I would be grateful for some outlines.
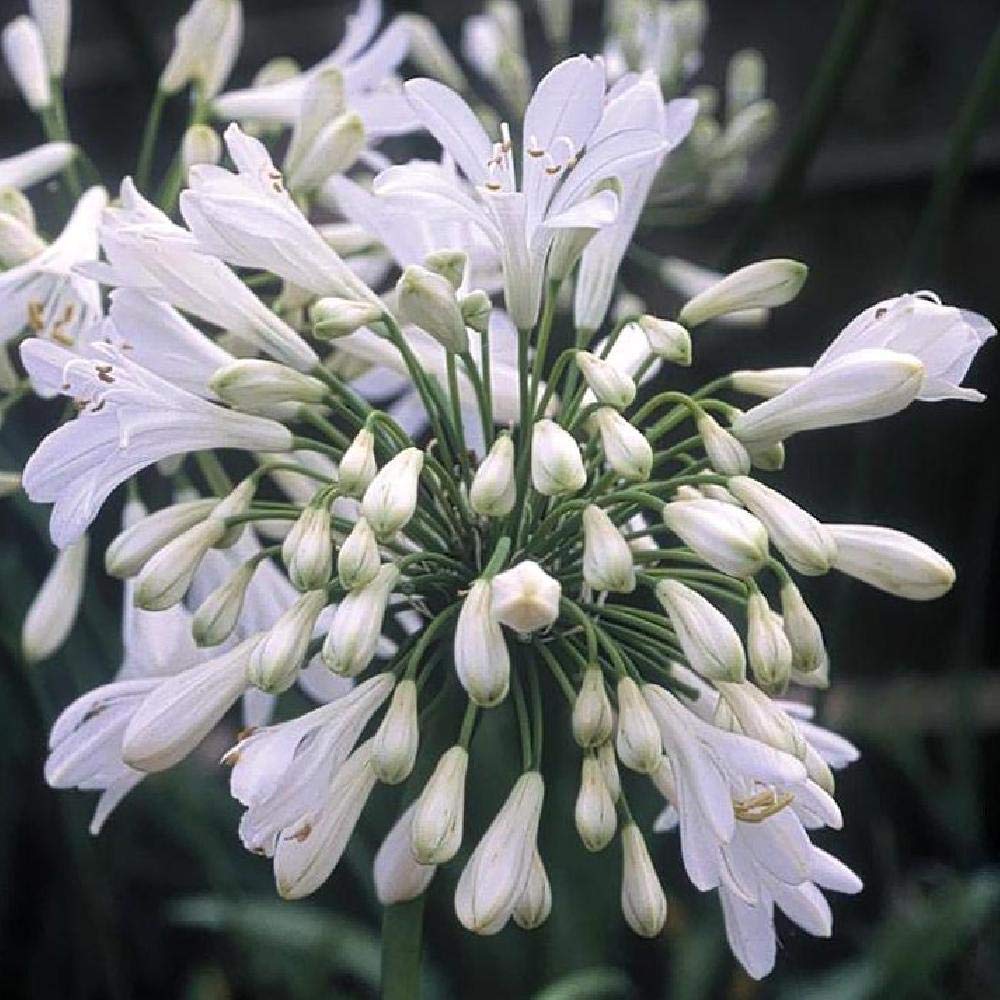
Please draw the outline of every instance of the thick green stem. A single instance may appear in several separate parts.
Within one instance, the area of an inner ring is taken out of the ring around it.
[[[419,1000],[424,895],[413,900],[388,906],[384,909],[382,928],[382,960],[380,997],[384,1000]]]

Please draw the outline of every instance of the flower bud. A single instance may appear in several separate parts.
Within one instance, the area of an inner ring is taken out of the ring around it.
[[[735,476],[729,480],[728,488],[763,524],[771,541],[795,570],[806,575],[820,575],[828,571],[837,554],[837,545],[831,531],[799,506],[773,489],[747,476]]]
[[[469,499],[473,510],[482,516],[501,517],[510,513],[516,501],[516,486],[514,462],[514,446],[509,434],[500,434],[474,475],[471,486]]]
[[[649,344],[650,351],[662,360],[683,366],[690,366],[692,359],[692,344],[690,334],[686,327],[677,322],[661,319],[648,314],[640,316],[638,323],[645,334]]]
[[[120,533],[109,545],[105,553],[105,567],[110,576],[125,578],[136,575],[151,557],[184,532],[205,520],[217,503],[214,498],[203,498],[174,504],[143,518]]]
[[[405,24],[408,31],[409,41],[408,58],[419,71],[440,81],[455,91],[461,93],[467,90],[468,84],[465,75],[438,31],[433,21],[422,15],[414,13],[404,13],[397,16],[397,20]]]
[[[733,54],[727,67],[726,82],[726,98],[727,108],[731,114],[739,111],[763,97],[766,78],[766,64],[760,52],[753,49],[746,49]]]
[[[212,518],[222,521],[228,518],[244,516],[249,510],[260,482],[257,477],[249,476],[236,485],[227,495],[216,503],[212,512]],[[225,549],[232,547],[239,540],[245,529],[245,524],[236,524],[227,529],[214,548]]]
[[[427,865],[444,863],[452,859],[461,845],[463,829],[465,786],[469,752],[457,744],[443,754],[417,800],[411,824],[411,847],[413,856],[419,863]]]
[[[808,376],[811,370],[809,367],[786,367],[760,370],[741,370],[732,372],[729,377],[730,383],[734,391],[762,397],[768,399],[776,396],[802,381]]]
[[[558,617],[561,594],[561,585],[535,562],[526,559],[493,578],[491,586],[493,614],[497,621],[521,634],[528,634],[551,626]]]
[[[789,681],[792,663],[792,649],[783,627],[780,617],[772,612],[764,595],[757,589],[749,595],[747,606],[748,629],[747,638],[747,653],[754,678],[761,688],[774,696],[784,691]]]
[[[678,316],[678,321],[689,329],[721,315],[750,309],[775,307],[783,305],[795,298],[805,281],[809,269],[803,264],[789,259],[771,259],[750,264],[728,275],[687,302]]]
[[[409,679],[403,679],[396,685],[390,705],[385,714],[374,739],[372,754],[373,767],[379,780],[387,784],[397,784],[406,779],[412,771],[418,749],[419,737],[417,706],[417,692],[415,682]]]
[[[778,441],[770,444],[756,445],[752,442],[747,444],[747,448],[753,466],[764,471],[780,471],[785,465],[785,450],[782,442]]]
[[[492,303],[487,293],[481,290],[476,290],[462,297],[459,301],[461,315],[466,326],[481,334],[487,333],[489,328],[489,321],[492,310]]]
[[[327,602],[326,590],[314,590],[301,595],[277,620],[270,630],[264,635],[251,654],[248,663],[248,678],[254,686],[268,693],[279,693],[291,686],[306,655],[316,623]]]
[[[596,411],[594,419],[600,431],[603,449],[608,465],[620,476],[631,481],[646,481],[649,477],[653,462],[653,449],[642,433],[625,419],[621,414],[609,407],[603,407]]]
[[[468,263],[468,257],[466,253],[460,250],[449,250],[445,249],[432,252],[425,258],[424,265],[426,269],[444,278],[456,293],[461,287]]]
[[[217,133],[211,126],[203,124],[196,124],[191,126],[185,131],[182,141],[181,154],[185,175],[192,166],[206,164],[217,164],[222,158],[222,143]]]
[[[419,449],[411,447],[404,450],[392,458],[378,473],[365,490],[362,502],[362,512],[378,538],[388,539],[407,524],[416,510],[419,477],[423,467],[424,455]]]
[[[338,606],[322,648],[322,658],[331,671],[344,676],[356,676],[368,666],[375,654],[389,597],[399,578],[399,570],[393,565],[383,565],[369,584],[348,594]]]
[[[29,0],[29,9],[41,35],[49,76],[56,79],[61,79],[65,72],[69,43],[71,16],[71,0]]]
[[[533,487],[544,496],[553,496],[577,491],[583,487],[587,478],[579,447],[572,435],[553,421],[544,418],[533,425],[532,436],[531,470]]]
[[[807,743],[791,718],[766,694],[754,685],[745,683],[735,684],[720,682],[717,686],[719,697],[713,721],[719,728],[740,733],[804,761],[807,751]]]
[[[469,930],[479,934],[490,935],[496,933],[506,925],[529,883],[533,859],[536,852],[536,836],[544,795],[544,782],[538,771],[527,771],[518,779],[505,802],[468,860],[459,879],[455,895],[455,909],[460,922]]]
[[[491,707],[500,703],[508,694],[510,669],[509,654],[501,628],[492,610],[492,585],[489,580],[481,579],[473,583],[463,603],[459,616],[454,639],[454,663],[459,680],[473,702],[482,707]]]
[[[607,695],[601,670],[592,665],[585,670],[580,689],[575,700],[572,715],[572,727],[575,740],[583,748],[594,748],[608,741],[611,737],[614,725],[613,710]]]
[[[16,216],[3,210],[4,205],[0,202],[0,268],[13,268],[37,256],[45,250],[47,244],[37,234],[31,226]],[[24,197],[14,189],[5,189],[0,195],[3,202],[11,201],[15,197]]]
[[[574,817],[577,831],[586,849],[592,852],[602,851],[610,842],[617,827],[615,804],[603,775],[600,763],[595,756],[589,754],[584,756],[582,763],[580,789],[576,800]]]
[[[741,109],[732,115],[720,137],[716,148],[717,156],[724,157],[743,157],[765,141],[775,130],[778,119],[778,110],[776,104],[768,99],[760,99]]]
[[[527,884],[513,911],[513,917],[516,924],[524,930],[531,930],[541,926],[547,919],[552,909],[552,896],[550,883],[540,855],[536,847],[532,860]]]
[[[785,581],[780,588],[780,597],[784,630],[791,645],[793,657],[792,662],[793,669],[806,674],[827,668],[828,658],[820,626],[806,604],[798,588],[790,581]]]
[[[745,443],[767,444],[783,440],[800,431],[851,424],[886,417],[903,409],[915,399],[923,384],[925,373],[923,362],[912,355],[874,348],[851,352],[811,371],[808,377],[775,397],[759,404],[737,417],[732,426],[732,432]]]
[[[357,497],[363,494],[376,476],[377,468],[374,452],[374,435],[366,428],[362,428],[344,453],[338,468],[338,484],[345,493]]]
[[[629,822],[622,829],[621,838],[623,857],[623,868],[621,898],[623,915],[633,931],[641,936],[649,938],[657,936],[665,924],[667,912],[667,901],[649,855],[647,847],[640,831],[634,823]]]
[[[631,377],[608,362],[587,351],[577,351],[575,355],[576,363],[589,387],[599,402],[619,410],[629,406],[635,398],[636,386]]]
[[[282,544],[282,558],[288,572],[289,580],[300,591],[318,590],[326,586],[331,577],[333,558],[333,545],[330,521],[330,513],[324,502],[316,505],[311,504],[304,508],[298,519],[291,527]]]
[[[310,313],[313,335],[320,339],[333,340],[353,333],[362,327],[379,320],[383,314],[381,308],[373,303],[330,296],[318,300],[311,308]]]
[[[21,477],[19,473],[11,472],[0,472],[0,498],[11,496],[16,493],[21,489]]]
[[[83,591],[87,566],[88,540],[86,534],[76,542],[57,552],[55,560],[44,581],[32,600],[22,625],[21,645],[25,660],[30,664],[46,659],[55,653],[64,642],[75,622]]]
[[[466,326],[455,295],[455,291],[448,279],[419,265],[408,265],[396,285],[398,314],[403,321],[418,326],[432,336],[448,351],[459,354],[468,352],[469,346]]]
[[[46,63],[43,40],[36,22],[30,17],[22,15],[9,22],[0,36],[0,42],[8,69],[25,101],[32,111],[39,112],[49,108],[52,102],[49,68]]]
[[[704,413],[696,420],[696,426],[712,468],[720,474],[734,476],[748,474],[751,467],[751,458],[745,447],[736,437],[726,430],[710,414]]]
[[[353,111],[338,115],[324,125],[288,172],[287,180],[288,188],[297,194],[311,192],[320,188],[332,175],[344,173],[354,164],[365,145],[366,137],[364,123],[360,115]]]
[[[241,565],[231,576],[204,599],[193,616],[192,625],[192,636],[199,647],[216,646],[226,641],[234,631],[241,615],[247,590],[259,563],[255,560],[249,560]]]
[[[836,552],[832,565],[838,570],[888,593],[911,600],[933,600],[948,592],[955,582],[955,570],[947,560],[926,544],[900,531],[873,525],[834,524],[825,526],[835,540]]]
[[[205,79],[217,55],[216,50],[231,14],[230,7],[236,0],[195,0],[190,9],[176,24],[174,49],[160,76],[158,87],[164,94],[173,94],[192,81]]]
[[[621,794],[621,783],[614,743],[610,740],[597,748],[596,755],[604,781],[613,800],[617,802]]]
[[[730,504],[704,498],[697,500],[667,503],[663,509],[663,520],[679,538],[710,565],[721,572],[739,578],[751,577],[763,567],[769,558],[767,533],[760,521],[751,514]]]
[[[187,591],[194,575],[206,553],[222,539],[226,532],[225,524],[220,518],[208,517],[171,540],[147,560],[138,576],[133,600],[136,606],[149,611],[159,611],[171,607],[179,602]]]
[[[338,575],[341,585],[347,590],[352,591],[368,585],[378,573],[381,563],[377,540],[365,517],[359,517],[350,533],[345,540],[338,555],[337,565]]]
[[[675,580],[664,579],[656,586],[656,594],[669,617],[690,667],[709,680],[741,681],[745,677],[746,659],[740,637],[728,619],[705,598],[689,587]]]
[[[584,535],[583,576],[586,583],[595,590],[628,593],[634,590],[636,581],[631,549],[621,533],[604,510],[591,503],[584,509],[582,517]]]
[[[413,815],[417,805],[416,800],[402,814],[383,841],[375,858],[373,872],[377,898],[383,907],[417,898],[427,889],[436,870],[436,865],[424,865],[417,862],[411,849]]]
[[[662,751],[662,744],[658,726],[635,681],[628,677],[622,677],[617,686],[618,708],[616,747],[619,759],[629,768],[638,772],[650,774],[657,768]]]
[[[249,412],[270,413],[280,404],[291,403],[316,404],[324,402],[328,391],[323,382],[279,363],[260,359],[241,359],[224,366],[215,372],[209,382],[209,387],[223,400],[236,408]]]

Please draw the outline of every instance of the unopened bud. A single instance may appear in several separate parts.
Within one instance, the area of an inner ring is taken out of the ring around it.
[[[820,626],[806,604],[798,588],[790,581],[785,581],[780,588],[780,596],[784,629],[791,645],[793,657],[792,664],[794,670],[808,674],[825,668],[828,663],[828,658]]]
[[[341,584],[346,590],[351,591],[368,585],[378,573],[381,563],[376,537],[365,517],[360,517],[341,547],[337,561],[338,576]]]
[[[763,97],[766,83],[766,63],[761,53],[754,49],[745,49],[733,54],[727,67],[726,82],[726,95],[727,109],[731,116]]]
[[[74,624],[80,605],[87,569],[88,538],[85,534],[77,541],[59,551],[51,568],[31,603],[23,622],[21,639],[24,657],[30,663],[41,661],[54,654],[63,644]]]
[[[468,263],[468,255],[462,250],[446,250],[433,251],[426,257],[424,263],[426,269],[446,279],[454,291],[458,291],[462,284]]]
[[[218,645],[226,641],[235,629],[242,611],[247,590],[257,567],[256,559],[242,564],[231,576],[204,599],[193,616],[192,633],[197,646],[206,647]]]
[[[623,914],[632,931],[644,937],[651,938],[657,936],[665,924],[667,912],[667,901],[651,860],[643,837],[637,826],[630,822],[623,827],[621,835],[623,866],[621,901]]]
[[[184,134],[181,147],[181,155],[185,174],[190,167],[203,164],[217,164],[222,158],[222,142],[216,131],[210,126],[203,124],[196,124],[189,127]]]
[[[683,308],[678,318],[679,322],[689,328],[699,325],[718,316],[747,309],[770,308],[783,305],[795,298],[805,281],[809,269],[803,264],[789,259],[773,259],[753,263],[728,275],[690,300]]]
[[[225,524],[221,519],[209,517],[180,534],[150,557],[138,575],[133,601],[138,607],[151,611],[164,610],[178,603],[187,591],[195,572],[208,551],[222,539],[226,532]]]
[[[344,173],[353,165],[364,147],[366,138],[363,120],[357,113],[350,112],[339,115],[322,127],[288,173],[287,181],[289,189],[297,194],[314,191],[323,185],[332,175]]]
[[[730,504],[705,498],[697,500],[666,503],[663,509],[663,520],[681,540],[718,571],[739,578],[752,577],[765,565],[769,557],[767,532],[759,520],[751,514]]]
[[[582,683],[574,704],[572,715],[572,725],[574,737],[579,746],[586,749],[597,747],[609,740],[613,732],[614,720],[612,707],[606,691],[601,670],[597,667],[588,667],[584,672]]]
[[[173,540],[190,528],[204,521],[216,504],[214,497],[177,503],[144,517],[121,532],[109,545],[105,552],[105,568],[109,575],[123,579],[136,575],[151,558]]]
[[[586,754],[582,762],[580,787],[576,801],[574,814],[576,829],[586,849],[592,852],[601,851],[609,844],[614,835],[617,825],[615,804],[604,778],[600,763],[594,755]]]
[[[306,655],[317,620],[327,603],[326,590],[315,590],[301,595],[288,610],[282,614],[253,650],[248,663],[248,678],[253,685],[268,693],[278,693],[287,689],[294,681]]]
[[[387,784],[397,784],[407,778],[411,772],[416,758],[419,739],[416,686],[414,680],[404,679],[397,684],[390,704],[375,736],[372,754],[372,761],[375,773],[379,780]]]
[[[757,589],[749,595],[747,606],[748,631],[747,636],[747,654],[754,678],[761,688],[773,695],[781,694],[787,686],[790,677],[792,662],[792,649],[779,616],[772,612],[764,595]]]
[[[518,926],[525,930],[532,930],[542,925],[549,916],[552,906],[551,886],[540,855],[536,847],[532,860],[527,884],[513,911],[513,919]]]
[[[452,746],[439,760],[434,771],[418,798],[411,825],[411,846],[413,855],[420,864],[442,864],[452,859],[461,845],[464,815],[465,782],[468,765],[468,753],[462,746]]]
[[[663,750],[659,728],[636,682],[629,677],[622,677],[617,686],[618,710],[618,719],[616,747],[619,758],[627,767],[638,772],[650,774],[657,768]]]
[[[423,15],[412,13],[403,13],[396,18],[407,25],[409,36],[408,58],[421,72],[442,82],[455,91],[461,93],[467,89],[468,83],[463,72],[432,21]]]
[[[399,571],[394,565],[383,565],[373,581],[364,587],[349,593],[338,606],[322,648],[322,659],[334,673],[350,677],[361,673],[374,658],[389,597],[399,578]]]
[[[642,433],[615,410],[605,406],[597,411],[594,418],[600,432],[603,450],[608,464],[619,476],[631,481],[644,481],[648,479],[653,466],[653,454],[652,447]]]
[[[532,432],[531,474],[534,488],[544,496],[553,496],[577,491],[583,487],[587,478],[579,446],[571,434],[551,420],[543,419],[535,423]]]
[[[288,403],[318,404],[324,402],[328,391],[323,382],[279,363],[260,359],[241,359],[224,366],[216,371],[209,382],[209,386],[222,400],[239,409],[249,412],[273,413],[275,407]]]
[[[692,345],[690,333],[686,327],[677,322],[661,319],[648,314],[640,317],[638,322],[648,341],[651,352],[663,360],[682,366],[690,366],[692,359]]]
[[[46,110],[52,103],[49,68],[46,63],[43,41],[36,22],[30,17],[22,15],[9,22],[0,36],[0,42],[8,69],[29,108],[36,112]]]
[[[630,405],[635,398],[636,388],[634,381],[627,373],[621,371],[612,364],[587,351],[577,351],[575,357],[576,363],[594,395],[600,403],[620,410]]]
[[[489,321],[492,311],[492,303],[487,293],[481,290],[476,290],[461,298],[459,302],[462,319],[466,326],[481,334],[487,334],[489,327]]]
[[[617,758],[613,741],[609,740],[597,748],[596,755],[605,784],[613,800],[617,802],[621,795],[621,784]]]
[[[807,367],[787,367],[758,370],[739,370],[731,373],[729,380],[734,391],[768,399],[780,394],[805,379],[812,370]]]
[[[604,510],[591,503],[584,509],[582,517],[584,534],[583,575],[585,582],[595,590],[628,593],[634,590],[636,581],[631,549],[621,533]]]
[[[389,538],[408,523],[416,509],[419,477],[423,467],[424,455],[419,449],[410,447],[404,450],[391,459],[378,473],[365,490],[362,502],[362,512],[378,538],[385,539]]]
[[[474,582],[462,605],[456,628],[453,649],[456,672],[469,697],[475,704],[485,707],[495,706],[506,697],[509,686],[510,665],[508,649],[501,629],[492,609],[492,583],[484,578]]]
[[[481,516],[502,517],[510,513],[516,501],[516,487],[514,463],[514,447],[510,435],[502,434],[497,439],[474,475],[469,496],[470,504],[475,512]]]
[[[738,439],[726,430],[710,414],[704,413],[696,420],[696,426],[713,469],[723,475],[745,475],[751,470],[751,460],[746,448]]]
[[[468,337],[465,323],[455,295],[455,291],[448,279],[419,265],[408,265],[396,285],[398,313],[404,321],[420,327],[433,337],[447,350],[456,354],[467,353],[469,349]]]
[[[333,561],[333,545],[329,511],[325,503],[311,504],[305,508],[286,536],[282,544],[282,558],[288,572],[289,579],[299,591],[317,590],[326,586],[331,577]]]
[[[374,451],[374,435],[366,428],[362,428],[344,453],[338,468],[338,484],[345,493],[357,497],[361,496],[376,476],[377,468]]]
[[[0,269],[17,267],[42,253],[46,247],[45,241],[38,236],[34,229],[19,218],[0,209]],[[8,189],[2,195],[21,193]]]

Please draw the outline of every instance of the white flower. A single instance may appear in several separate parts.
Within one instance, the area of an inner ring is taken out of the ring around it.
[[[94,282],[75,273],[77,265],[98,258],[97,228],[101,214],[107,202],[107,195],[103,188],[93,187],[81,197],[60,236],[42,252],[23,263],[0,274],[0,345],[8,342],[25,329],[65,347],[77,346],[82,334],[101,317],[100,292]]]
[[[616,740],[616,747],[619,759],[629,768],[638,772],[649,774],[656,770],[662,753],[662,746],[657,724],[636,682],[630,677],[621,677],[617,686],[618,714]]]
[[[338,483],[345,492],[353,496],[361,496],[375,477],[378,472],[374,452],[374,434],[366,428],[361,428],[343,455],[338,470]]]
[[[461,844],[463,831],[465,784],[468,765],[468,751],[457,744],[443,754],[417,800],[411,824],[411,847],[413,856],[419,863],[427,865],[446,863],[456,854]]]
[[[734,476],[747,474],[751,467],[751,458],[745,447],[736,437],[726,430],[710,414],[704,413],[697,418],[696,426],[712,468],[723,475]]]
[[[357,519],[353,528],[341,547],[337,561],[338,576],[341,584],[346,590],[354,590],[368,585],[377,575],[380,565],[380,557],[376,537],[364,516]]]
[[[329,582],[333,567],[333,544],[329,510],[324,503],[307,505],[282,542],[282,558],[288,572],[289,579],[298,590],[305,591],[322,588]]]
[[[327,398],[328,388],[320,380],[273,361],[251,358],[231,361],[214,373],[208,385],[219,398],[235,408],[265,415],[281,414],[283,405],[291,403],[320,404]]]
[[[833,561],[834,568],[889,593],[912,600],[930,600],[938,598],[950,590],[955,580],[955,570],[948,561],[926,544],[900,531],[873,525],[826,524],[836,543],[836,555]]]
[[[469,352],[469,343],[465,323],[460,310],[453,285],[444,277],[419,265],[411,264],[403,272],[396,286],[397,307],[400,318],[426,331],[448,351],[459,354]]]
[[[532,429],[531,473],[534,488],[545,497],[579,490],[586,483],[586,473],[578,444],[569,432],[551,420],[543,419],[535,423]]]
[[[328,667],[336,673],[347,676],[355,676],[366,668],[376,653],[386,607],[392,590],[399,578],[399,570],[393,565],[383,565],[374,579],[367,585],[348,594],[338,606],[322,648],[322,656]]]
[[[766,598],[758,589],[748,596],[747,609],[748,628],[747,639],[747,652],[755,681],[770,693],[783,691],[789,680],[792,664],[792,648],[784,630],[780,617],[771,611]]]
[[[604,510],[591,503],[583,511],[582,520],[584,533],[583,576],[586,583],[595,590],[622,593],[630,593],[635,587],[635,573],[631,550],[621,533]]]
[[[383,311],[381,307],[369,302],[364,302],[331,296],[327,296],[318,300],[310,309],[310,318],[314,335],[319,338],[331,340],[346,336],[381,318]]]
[[[626,479],[636,481],[644,481],[649,478],[653,463],[653,453],[651,445],[642,433],[615,410],[605,406],[596,411],[593,418],[600,432],[602,445],[608,465],[619,475]]]
[[[11,75],[26,102],[33,112],[45,111],[52,103],[49,68],[46,63],[44,43],[37,24],[31,17],[22,15],[9,22],[0,36],[4,58]]]
[[[599,667],[591,666],[586,669],[573,707],[572,718],[572,727],[575,740],[582,748],[594,748],[606,742],[611,736],[614,725],[613,711],[605,687],[602,673]]]
[[[636,390],[635,383],[629,375],[619,370],[611,363],[585,351],[578,351],[575,356],[575,360],[590,389],[600,403],[620,410],[629,406],[635,398]]]
[[[237,627],[245,603],[247,592],[258,566],[255,561],[251,560],[242,564],[229,578],[202,600],[198,602],[192,623],[192,634],[197,644],[202,647],[219,645],[227,640]]]
[[[757,405],[736,418],[731,429],[745,444],[760,446],[782,440],[800,431],[856,423],[885,417],[904,409],[917,397],[925,380],[924,364],[915,356],[882,349],[862,349],[841,356],[827,364],[812,370],[807,378],[775,397]]]
[[[663,928],[667,913],[667,901],[651,860],[643,837],[635,823],[629,822],[623,828],[621,834],[623,865],[621,896],[622,911],[628,924],[635,933],[648,938],[656,937]]]
[[[38,27],[42,39],[49,75],[54,78],[62,78],[65,71],[69,43],[71,16],[71,0],[29,0],[31,15]]]
[[[558,228],[583,226],[591,209],[600,221],[605,200],[592,192],[601,181],[656,158],[664,147],[659,131],[626,125],[595,136],[601,114],[605,85],[603,64],[580,55],[557,65],[540,83],[525,112],[524,133],[526,139],[520,191],[516,183],[512,145],[505,131],[500,142],[492,143],[472,111],[456,93],[430,79],[410,80],[404,88],[418,118],[451,156],[476,190],[476,199],[455,188],[428,184],[426,173],[391,167],[376,180],[377,195],[424,203],[428,211],[447,212],[477,226],[493,244],[503,263],[506,306],[516,326],[527,329],[533,326],[538,314],[547,255]]]
[[[192,166],[203,164],[216,164],[222,159],[222,144],[217,132],[211,126],[203,124],[195,124],[187,128],[182,138],[181,149],[181,160],[183,165],[185,176]]]
[[[304,659],[317,621],[327,602],[326,590],[313,590],[301,595],[293,605],[281,616],[270,630],[262,636],[249,657],[247,668],[248,678],[253,685],[269,693],[281,693],[293,684]]]
[[[666,257],[661,263],[659,273],[664,282],[684,297],[691,299],[719,283],[726,275],[676,257]],[[769,310],[761,308],[752,308],[746,310],[730,312],[714,317],[716,323],[723,325],[745,327],[758,327],[766,323],[769,317]]]
[[[371,481],[365,490],[362,502],[362,511],[376,536],[385,539],[390,537],[406,525],[412,517],[416,509],[419,479],[423,467],[424,455],[419,449],[411,447],[404,450],[392,458]]]
[[[706,498],[692,500],[676,501],[665,504],[663,510],[663,520],[679,538],[711,566],[723,573],[740,578],[751,577],[764,566],[768,558],[768,536],[762,523],[751,514],[729,503]]]
[[[23,190],[49,178],[64,169],[76,156],[77,150],[73,144],[61,141],[53,141],[42,144],[24,152],[0,160],[0,189],[12,188],[18,190]]]
[[[479,579],[473,583],[462,605],[455,632],[454,657],[456,672],[463,687],[473,702],[484,707],[496,706],[506,697],[509,687],[510,661],[506,642],[492,606],[493,588],[489,579]]]
[[[739,636],[729,620],[704,597],[677,580],[663,580],[656,586],[656,595],[669,616],[685,656],[691,668],[709,679],[730,680],[741,680],[745,672],[746,659]]]
[[[209,549],[223,541],[226,530],[222,520],[210,515],[173,539],[154,554],[143,566],[137,577],[134,598],[137,607],[150,611],[160,611],[172,607],[182,600],[201,561]]]
[[[784,628],[792,648],[793,658],[793,670],[803,674],[825,671],[828,665],[828,658],[820,626],[806,604],[799,590],[792,581],[788,580],[781,585],[780,592],[781,610]]]
[[[508,922],[528,885],[536,846],[537,831],[544,794],[544,782],[538,771],[528,771],[518,779],[504,804],[470,857],[460,876],[455,895],[455,911],[464,927],[478,934],[489,935],[499,932]]]
[[[533,856],[527,884],[513,911],[513,919],[518,926],[525,930],[535,929],[545,922],[550,914],[552,905],[551,886],[539,852],[536,847]]]
[[[735,391],[765,398],[770,398],[777,395],[806,378],[812,369],[806,367],[785,367],[759,370],[741,370],[732,372],[729,377],[730,383]]]
[[[614,800],[605,781],[599,761],[593,754],[585,754],[582,761],[580,787],[575,805],[574,818],[577,831],[586,849],[592,852],[599,852],[609,844],[616,830],[617,820]]]
[[[199,84],[202,99],[210,99],[221,89],[235,60],[242,37],[242,6],[239,0],[195,0],[188,12],[176,23],[174,47],[169,60],[161,74],[158,85],[160,90],[167,94],[173,94],[189,83]]]
[[[482,516],[501,517],[510,513],[516,501],[516,483],[514,473],[514,447],[510,435],[501,434],[496,440],[474,475],[470,490],[470,504],[475,512]]]
[[[54,654],[64,642],[74,624],[82,596],[87,566],[88,540],[86,534],[77,541],[58,552],[56,558],[45,579],[33,599],[23,622],[21,641],[24,657],[30,664],[42,660]]]
[[[646,336],[650,352],[663,360],[683,366],[690,366],[692,358],[692,345],[689,331],[680,324],[673,321],[665,320],[649,315],[641,315],[637,323]]]
[[[407,778],[411,772],[416,759],[419,740],[416,685],[413,680],[405,678],[396,685],[391,702],[373,741],[372,756],[373,767],[377,778],[386,784],[397,784]]]
[[[527,634],[546,628],[554,623],[558,616],[561,593],[561,584],[548,574],[535,561],[525,560],[495,577],[492,582],[492,610],[496,620],[521,634]]]
[[[190,528],[204,520],[218,502],[213,498],[200,498],[175,503],[151,514],[143,516],[127,526],[109,545],[105,552],[105,567],[109,575],[121,578],[131,577],[138,573],[149,559],[168,543]]]
[[[75,359],[65,366],[66,394],[85,403],[82,414],[44,438],[24,468],[24,487],[32,501],[54,503],[50,530],[56,545],[65,546],[80,536],[114,488],[145,467],[167,456],[214,448],[239,448],[257,451],[289,451],[293,440],[288,430],[274,421],[223,409],[171,385],[113,349],[95,347],[96,359]]]
[[[718,316],[750,309],[770,308],[786,304],[798,294],[808,274],[808,267],[796,261],[785,259],[772,259],[753,263],[733,272],[687,301],[677,319],[685,327],[694,327]]]
[[[417,805],[416,800],[403,812],[381,844],[374,861],[373,874],[377,898],[383,907],[410,900],[423,894],[434,876],[437,866],[421,864],[414,857],[411,849],[412,821]]]

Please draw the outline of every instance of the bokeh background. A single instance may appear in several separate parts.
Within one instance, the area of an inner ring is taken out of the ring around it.
[[[791,447],[781,487],[824,520],[870,520],[914,532],[945,553],[960,570],[950,595],[931,605],[907,604],[838,577],[805,581],[806,596],[826,626],[835,684],[822,702],[823,718],[861,746],[863,761],[838,777],[846,830],[821,840],[861,874],[867,888],[859,898],[834,898],[835,937],[819,943],[783,921],[778,971],[762,985],[743,976],[726,951],[716,899],[689,887],[671,836],[652,841],[671,907],[667,931],[651,944],[628,933],[618,915],[618,848],[587,856],[571,828],[577,757],[554,723],[546,748],[551,784],[541,850],[550,863],[556,906],[544,929],[479,940],[461,932],[449,905],[457,870],[438,876],[431,888],[426,928],[427,997],[823,998],[1000,997],[1000,818],[995,807],[1000,719],[998,547],[1000,346],[991,343],[976,363],[969,382],[994,397],[982,405],[922,404],[879,424],[807,435]],[[234,834],[238,813],[216,761],[233,732],[222,733],[174,772],[148,780],[115,815],[98,841],[87,836],[91,797],[48,790],[40,777],[48,724],[73,695],[110,677],[119,658],[117,587],[107,580],[90,588],[72,641],[54,660],[29,670],[18,657],[20,619],[50,560],[43,512],[6,500],[0,518],[0,996],[15,998],[257,998],[369,997],[377,994],[379,914],[369,877],[371,859],[396,805],[391,793],[376,793],[344,862],[321,892],[304,904],[276,900],[267,863],[243,853]],[[997,0],[713,0],[703,68],[694,82],[721,83],[730,54],[749,45],[763,52],[782,121],[776,137],[754,158],[750,181],[735,200],[696,226],[648,228],[638,238],[645,248],[720,267],[778,254],[803,259],[813,268],[805,291],[763,331],[699,330],[692,382],[738,367],[809,363],[850,317],[877,299],[908,289],[933,288],[946,300],[1000,319],[1000,36]],[[130,170],[150,95],[184,1],[77,0],[67,93],[73,132],[110,180]],[[349,7],[338,0],[246,0],[247,38],[233,81],[244,84],[266,58],[289,53],[306,66],[333,48]],[[501,719],[483,730],[472,830],[479,829],[510,783],[509,733]],[[7,77],[0,77],[0,157],[20,150],[40,137]],[[438,1],[395,5],[428,14],[451,41],[474,4]],[[22,462],[36,433],[31,411],[3,428],[1,464]],[[580,48],[594,47],[599,5],[577,0],[574,28]],[[627,280],[656,310],[676,304],[648,272],[636,268]],[[535,7],[525,3],[529,48],[543,59]],[[113,506],[94,539],[97,553],[116,523]],[[0,23],[22,11],[18,0],[0,0]],[[658,806],[649,796],[640,808],[647,823]]]

